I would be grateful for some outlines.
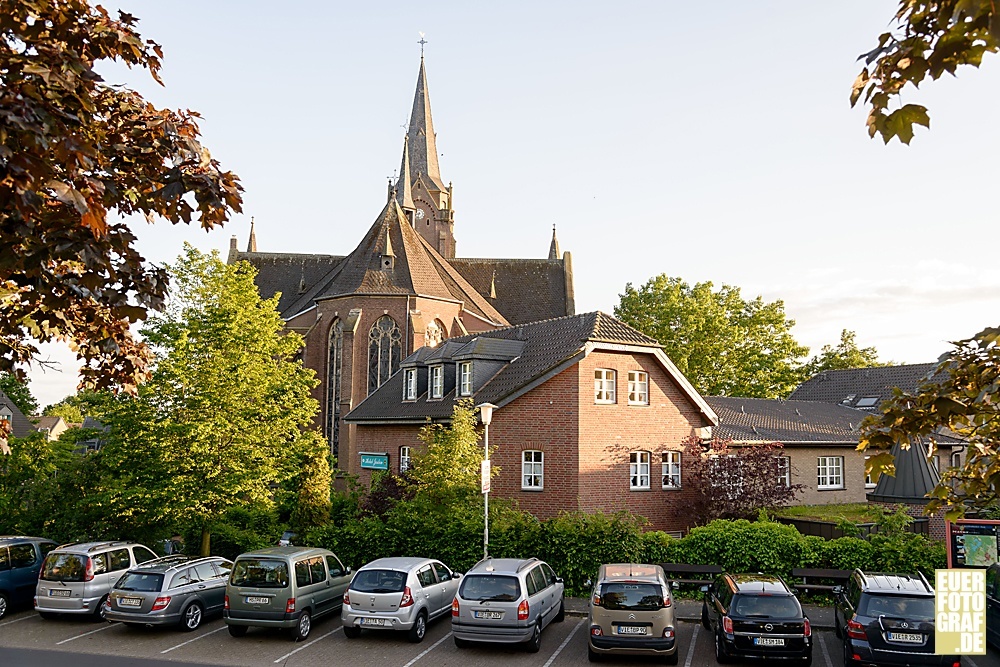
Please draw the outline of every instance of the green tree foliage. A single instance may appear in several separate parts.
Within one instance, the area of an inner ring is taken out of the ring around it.
[[[188,245],[178,263],[170,269],[174,285],[171,301],[164,313],[151,318],[143,332],[159,357],[151,380],[139,388],[138,396],[119,396],[101,419],[109,428],[109,440],[99,454],[105,470],[103,512],[145,524],[190,522],[202,528],[200,553],[209,553],[211,529],[232,507],[245,506],[264,508],[274,506],[273,488],[297,475],[303,457],[314,457],[327,448],[315,434],[307,433],[319,406],[309,393],[317,383],[313,373],[293,358],[303,345],[300,335],[283,332],[283,323],[276,309],[278,295],[263,301],[254,283],[255,271],[248,263],[224,264],[215,253],[206,256]]]
[[[82,390],[76,394],[68,396],[57,403],[48,406],[41,412],[45,416],[59,416],[69,423],[81,424],[87,416],[99,418],[102,413],[103,408],[112,398],[109,393],[86,390]]]
[[[843,328],[841,335],[840,342],[837,346],[824,345],[819,355],[813,356],[805,366],[804,371],[805,377],[810,377],[824,371],[833,370],[887,366],[892,365],[892,362],[879,362],[876,347],[859,348],[856,342],[856,333]]]
[[[0,246],[0,370],[25,375],[19,366],[37,359],[37,341],[67,340],[83,364],[81,375],[86,386],[133,388],[147,376],[148,349],[134,338],[128,326],[164,304],[168,279],[162,268],[148,265],[134,248],[135,236],[126,223],[109,220],[109,212],[188,223],[194,219],[207,230],[223,223],[242,206],[237,176],[223,170],[200,143],[196,113],[157,109],[132,90],[105,84],[94,68],[100,61],[113,60],[144,69],[159,83],[161,48],[136,33],[137,18],[121,11],[114,19],[100,6],[92,7],[84,0],[0,0],[0,235],[5,240]]]
[[[309,437],[315,440],[312,446],[307,448],[302,468],[297,479],[297,502],[290,519],[292,525],[300,534],[309,529],[324,525],[329,521],[331,509],[331,471],[329,459],[329,451],[325,443],[318,433],[310,431],[303,435],[303,445],[308,444],[304,441]]]
[[[858,448],[870,453],[869,466],[873,473],[896,474],[891,449],[897,444],[907,449],[912,441],[928,438],[932,440],[944,428],[963,437],[967,442],[965,463],[962,467],[945,469],[928,505],[928,511],[946,510],[948,518],[959,518],[968,508],[984,508],[995,506],[1000,500],[1000,370],[1000,327],[985,329],[971,338],[952,343],[953,349],[941,357],[935,374],[923,382],[913,394],[897,390],[893,398],[882,405],[882,414],[870,417],[864,421]]]
[[[8,372],[0,372],[0,390],[2,390],[25,416],[31,416],[35,414],[38,408],[38,403],[32,393],[27,383],[12,373]]]
[[[446,508],[479,495],[480,491],[480,468],[484,452],[480,445],[480,437],[476,427],[477,417],[471,400],[464,399],[456,402],[450,425],[432,424],[422,428],[419,437],[426,447],[413,455],[410,476],[420,499],[427,502],[428,507]]]
[[[880,135],[887,144],[894,136],[907,145],[913,137],[914,125],[919,124],[929,128],[930,120],[926,108],[916,104],[905,104],[891,111],[909,85],[915,88],[928,77],[935,81],[946,73],[955,75],[961,65],[979,66],[984,54],[997,52],[1000,35],[1000,14],[995,0],[899,0],[899,7],[890,30],[880,35],[876,47],[860,57],[866,62],[853,87],[850,100],[853,107],[862,97],[870,107],[867,123],[870,136]]]
[[[800,359],[808,353],[808,348],[799,345],[790,333],[795,321],[786,317],[782,300],[766,303],[761,296],[748,301],[742,297],[739,288],[725,285],[715,292],[711,281],[690,285],[681,279],[661,274],[637,289],[628,283],[615,310],[616,317],[658,341],[668,356],[702,394],[767,398],[787,396],[801,380]]]
[[[0,456],[0,534],[49,534],[51,530],[52,509],[60,505],[58,473],[74,465],[72,446],[60,441],[50,442],[44,434],[36,432],[25,438],[11,438],[8,444],[11,454]]]

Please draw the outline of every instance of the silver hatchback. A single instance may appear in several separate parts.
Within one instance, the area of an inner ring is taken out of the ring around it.
[[[452,627],[456,646],[460,648],[468,646],[470,642],[523,643],[528,652],[539,652],[542,630],[550,623],[564,620],[564,584],[549,565],[537,559],[497,559],[489,558],[479,562],[464,575],[452,607]]]
[[[233,564],[222,557],[212,557],[191,559],[185,556],[167,556],[130,569],[116,584],[109,595],[105,619],[132,625],[175,625],[186,631],[196,630],[207,616],[222,614],[227,580]]]
[[[446,614],[450,611],[462,575],[453,572],[439,561],[419,558],[384,558],[369,563],[357,571],[344,597],[342,620],[345,637],[358,638],[364,629],[407,631],[410,642],[418,643],[424,639],[428,622]]]

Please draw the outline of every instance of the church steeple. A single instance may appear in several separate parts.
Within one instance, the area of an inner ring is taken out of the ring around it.
[[[409,214],[413,212],[416,207],[412,195],[412,190],[410,176],[409,143],[409,136],[404,137],[404,146],[399,178],[396,185],[397,199],[402,209]]]
[[[553,223],[552,239],[551,240],[548,258],[550,260],[556,260],[561,259],[560,247],[556,235],[556,227]]]
[[[257,243],[255,233],[255,227],[254,218],[252,215],[251,222],[251,226],[248,244],[247,252],[257,252]]]
[[[422,54],[407,136],[409,146],[412,172],[414,177],[419,174],[425,176],[431,182],[426,185],[432,186],[441,191],[445,190],[440,173],[436,143],[436,136],[434,132],[424,59]]]

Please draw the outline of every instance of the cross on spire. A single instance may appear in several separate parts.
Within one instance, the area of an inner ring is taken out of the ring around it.
[[[424,54],[424,45],[429,42],[424,39],[425,33],[421,32],[419,34],[421,38],[418,42],[419,45],[420,43],[421,49],[421,58],[423,58]]]

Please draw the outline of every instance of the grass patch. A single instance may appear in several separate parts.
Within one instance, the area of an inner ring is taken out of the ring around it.
[[[844,520],[854,523],[873,523],[882,516],[882,508],[864,503],[851,503],[847,504],[807,505],[788,507],[775,510],[774,515],[780,517],[826,521],[835,523]]]

